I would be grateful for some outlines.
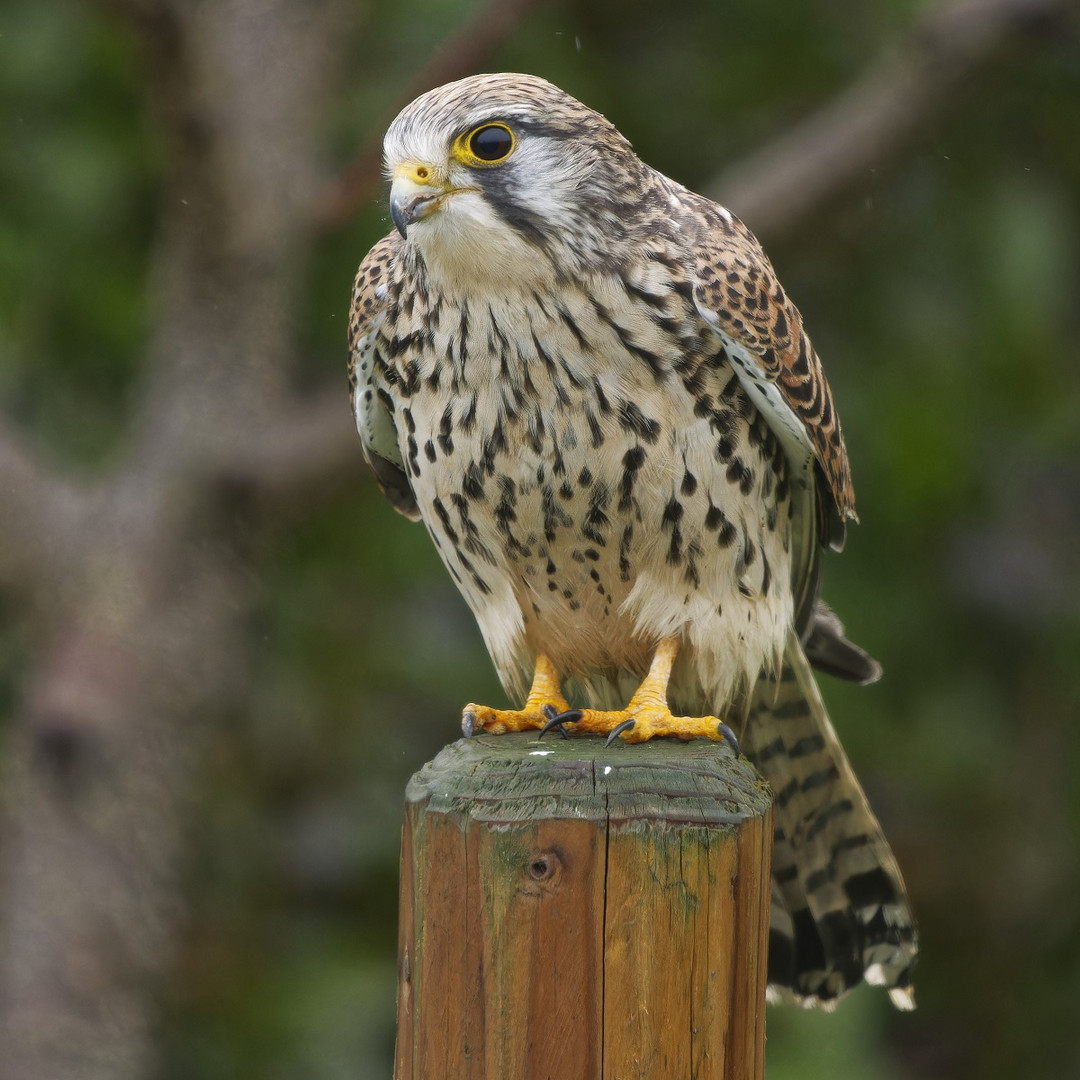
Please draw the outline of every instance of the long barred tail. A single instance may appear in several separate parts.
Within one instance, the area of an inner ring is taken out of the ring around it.
[[[829,721],[811,667],[795,634],[791,635],[779,675],[758,681],[751,702],[743,742],[744,751],[773,787],[775,830],[769,968],[770,998],[830,1008],[847,991],[862,981],[888,988],[893,1003],[904,1010],[915,1006],[909,977],[917,954],[916,930],[899,867]]]

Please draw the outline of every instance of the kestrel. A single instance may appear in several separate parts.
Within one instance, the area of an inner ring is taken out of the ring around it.
[[[395,118],[383,141],[394,230],[372,247],[356,276],[350,319],[350,371],[356,420],[366,459],[396,510],[423,524],[475,616],[503,684],[522,709],[465,708],[465,733],[543,728],[615,733],[632,742],[663,735],[734,740],[773,786],[775,825],[769,976],[772,997],[828,1006],[861,980],[886,987],[896,1006],[910,1008],[916,934],[900,871],[827,717],[810,665],[861,683],[877,678],[879,666],[843,636],[843,627],[818,598],[822,550],[840,549],[855,506],[847,455],[831,393],[800,317],[755,238],[733,214],[645,165],[610,121],[540,78],[515,73],[469,77],[421,95]]]

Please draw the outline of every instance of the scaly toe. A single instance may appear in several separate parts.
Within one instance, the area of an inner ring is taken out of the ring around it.
[[[581,710],[581,719],[576,726],[576,731],[607,735],[608,744],[617,737],[631,743],[643,742],[655,737],[664,736],[688,740],[704,737],[714,741],[727,740],[738,754],[738,743],[730,727],[715,717],[696,717],[674,716],[665,705],[650,701],[636,703],[632,701],[625,710],[617,711]]]
[[[546,717],[541,711],[528,708],[521,710],[502,710],[470,703],[464,707],[462,718],[462,731],[467,738],[483,733],[498,734],[515,731],[542,729],[547,721]]]

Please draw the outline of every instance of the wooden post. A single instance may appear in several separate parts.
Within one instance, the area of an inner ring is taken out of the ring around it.
[[[658,740],[634,746],[581,736],[565,740],[522,733],[464,739],[448,747],[414,776],[407,789],[401,865],[398,1014],[395,1080],[747,1080],[764,1076],[764,1022],[772,828],[770,792],[748,763],[720,744]]]

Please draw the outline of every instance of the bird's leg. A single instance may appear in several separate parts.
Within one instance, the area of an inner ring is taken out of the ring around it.
[[[656,736],[671,736],[686,740],[698,737],[728,741],[735,753],[739,753],[738,742],[730,727],[715,717],[673,717],[667,702],[667,689],[674,662],[679,650],[679,641],[674,636],[660,640],[649,670],[624,711],[580,710],[580,719],[575,723],[574,731],[608,734],[610,740],[618,736],[629,742],[641,742]]]
[[[562,693],[558,675],[550,659],[543,653],[537,653],[532,684],[524,706],[519,710],[500,710],[470,703],[464,708],[462,723],[464,733],[468,738],[483,731],[499,734],[509,731],[543,729],[556,717],[559,724],[577,719],[577,712],[571,710]]]
[[[532,685],[523,708],[519,710],[500,710],[474,704],[467,705],[463,712],[462,728],[467,737],[484,732],[499,734],[509,731],[540,729],[542,733],[556,727],[563,734],[563,725],[573,724],[575,732],[607,734],[609,742],[617,736],[631,742],[641,742],[657,736],[671,736],[686,740],[704,736],[715,741],[726,740],[738,756],[738,742],[730,727],[715,717],[675,717],[667,705],[667,689],[674,662],[679,650],[678,638],[670,637],[659,642],[648,673],[624,710],[572,709],[562,694],[558,675],[550,659],[543,653],[537,654]]]

